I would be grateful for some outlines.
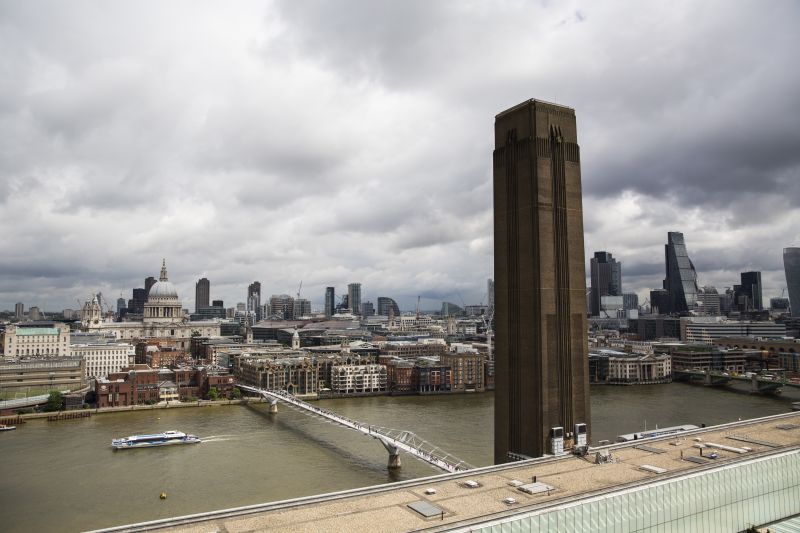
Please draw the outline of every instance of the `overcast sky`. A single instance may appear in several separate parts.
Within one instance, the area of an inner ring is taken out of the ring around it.
[[[203,275],[211,279],[211,295],[230,306],[244,300],[248,282],[261,280],[263,296],[298,291],[320,307],[327,284],[344,294],[347,282],[362,282],[364,300],[391,295],[407,310],[422,296],[423,308],[435,308],[443,298],[458,304],[485,302],[486,278],[492,277],[491,155],[495,114],[531,96],[575,107],[582,155],[586,254],[606,249],[622,262],[624,290],[644,294],[664,277],[663,248],[668,230],[683,232],[701,284],[732,286],[742,270],[762,270],[766,299],[785,287],[781,248],[800,244],[800,30],[800,3],[793,1],[537,2],[325,1],[245,2],[0,1],[0,310],[19,302],[58,311],[99,290],[114,299],[158,274],[162,257],[186,307],[194,308],[194,282]]]

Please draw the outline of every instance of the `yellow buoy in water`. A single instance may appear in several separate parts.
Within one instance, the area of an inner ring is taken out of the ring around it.
[[[162,501],[163,500],[167,499],[167,495],[166,492],[161,492],[159,497]]]

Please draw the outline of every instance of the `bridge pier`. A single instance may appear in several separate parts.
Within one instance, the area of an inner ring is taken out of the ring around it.
[[[278,412],[278,401],[274,399],[271,399],[270,402],[269,413],[273,414],[277,414]]]
[[[386,449],[389,454],[388,464],[387,465],[388,469],[392,470],[401,468],[401,462],[399,452],[399,448],[394,445],[389,443],[382,439],[379,439]]]
[[[387,467],[391,470],[396,469],[400,469],[401,467],[401,462],[399,454],[389,454],[389,458]]]

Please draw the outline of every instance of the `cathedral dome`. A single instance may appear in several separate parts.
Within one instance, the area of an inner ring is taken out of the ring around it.
[[[165,299],[163,298],[177,299],[178,297],[177,292],[173,284],[168,281],[167,269],[166,269],[165,260],[163,260],[159,281],[152,285],[147,295],[148,299],[152,298]]]
[[[157,282],[151,287],[148,294],[148,298],[178,298],[177,292],[173,284],[166,280]]]

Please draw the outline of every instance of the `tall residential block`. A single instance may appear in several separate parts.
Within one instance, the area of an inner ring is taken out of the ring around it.
[[[206,278],[201,278],[196,283],[195,308],[195,312],[198,313],[200,309],[209,307],[210,297],[210,281]]]
[[[796,247],[783,248],[783,257],[788,294],[790,302],[790,310],[792,316],[800,316],[800,248]]]
[[[493,155],[495,294],[495,463],[502,463],[521,456],[537,457],[550,452],[561,436],[565,441],[588,439],[588,435],[577,436],[572,432],[576,424],[588,424],[590,420],[589,401],[586,291],[580,162],[574,109],[531,99],[497,115],[495,119],[495,149]]]
[[[326,287],[324,309],[326,318],[329,318],[335,314],[335,287]]]
[[[591,305],[590,312],[592,316],[596,316],[600,315],[601,299],[604,296],[622,296],[622,285],[621,264],[613,258],[612,254],[604,251],[596,252],[590,262],[591,296]]]
[[[354,314],[360,314],[361,310],[361,283],[352,283],[348,285],[348,301],[350,310]]]
[[[668,293],[669,310],[662,309],[660,313],[686,313],[694,310],[697,300],[698,287],[696,270],[688,254],[683,234],[679,232],[668,232],[668,242],[665,247],[666,276],[663,283],[663,287]]]

